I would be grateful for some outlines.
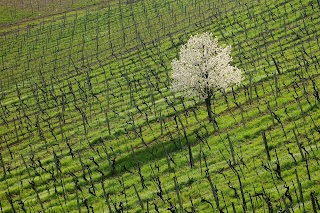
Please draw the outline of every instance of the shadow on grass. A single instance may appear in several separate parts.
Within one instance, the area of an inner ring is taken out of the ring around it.
[[[197,145],[201,143],[206,143],[204,138],[208,137],[212,133],[208,133],[206,125],[201,125],[185,136],[183,134],[181,129],[180,132],[176,133],[167,133],[155,139],[147,144],[141,143],[141,146],[133,148],[131,151],[126,153],[126,155],[120,157],[116,161],[116,172],[112,175],[109,167],[109,171],[106,175],[106,178],[110,178],[114,177],[119,176],[126,172],[138,173],[138,166],[142,167],[147,164],[151,163],[164,158],[168,158],[171,165],[176,163],[172,155],[180,151],[187,150],[189,145],[192,147]],[[95,140],[95,145],[103,144],[103,139]],[[196,137],[198,133],[199,137]]]

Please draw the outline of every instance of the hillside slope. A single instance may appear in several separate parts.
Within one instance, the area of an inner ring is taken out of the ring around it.
[[[220,212],[315,212],[319,207],[318,197],[320,192],[319,151],[320,139],[319,54],[320,4],[317,0],[271,1],[141,0],[132,2],[119,0],[119,3],[73,11],[2,30],[0,41],[0,85],[1,89],[0,110],[0,209],[4,212],[70,212],[74,211],[103,212],[206,212],[211,211]],[[170,91],[171,77],[171,61],[178,56],[180,46],[188,40],[191,35],[208,31],[218,37],[221,43],[232,45],[233,63],[244,72],[245,78],[243,85],[215,93],[213,106],[216,124],[208,123],[204,101],[193,97],[183,97]]]

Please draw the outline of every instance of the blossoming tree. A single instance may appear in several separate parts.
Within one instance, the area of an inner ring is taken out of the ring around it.
[[[231,50],[231,46],[222,46],[218,45],[218,39],[216,38],[212,39],[212,33],[203,33],[191,37],[186,44],[184,44],[181,48],[179,56],[180,60],[174,59],[172,62],[172,91],[178,91],[183,92],[188,95],[198,96],[206,100],[205,101],[208,113],[209,121],[213,123],[213,117],[211,107],[211,97],[217,90],[226,88],[231,85],[240,83],[242,79],[242,73],[237,67],[229,65],[232,60],[230,54]]]

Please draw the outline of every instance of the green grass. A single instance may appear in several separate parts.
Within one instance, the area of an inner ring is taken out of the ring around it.
[[[4,0],[0,2],[0,29],[4,29],[8,27],[8,25],[19,25],[25,22],[30,23],[30,21],[35,20],[35,24],[41,17],[41,21],[46,18],[51,16],[67,12],[70,12],[82,9],[104,5],[107,3],[99,0],[87,1],[89,0],[76,0],[78,1],[70,0],[61,0],[39,1],[30,1],[8,0]],[[110,0],[109,3],[113,4],[116,1]]]
[[[0,5],[1,22],[0,57],[0,105],[0,149],[1,153],[0,170],[0,206],[3,212],[21,211],[34,212],[42,209],[37,196],[37,192],[45,210],[49,212],[78,212],[78,200],[82,211],[86,211],[86,204],[96,212],[109,212],[102,186],[102,171],[105,176],[104,185],[113,212],[122,203],[125,212],[156,212],[155,205],[163,213],[172,205],[180,211],[174,178],[176,176],[183,207],[187,212],[192,210],[191,199],[196,212],[208,212],[212,205],[217,212],[215,200],[206,173],[206,169],[218,191],[219,205],[225,211],[232,212],[233,205],[237,212],[243,212],[243,198],[246,202],[247,211],[268,212],[266,199],[269,198],[274,212],[289,208],[291,212],[303,212],[295,170],[301,183],[306,212],[313,212],[310,194],[313,190],[319,198],[319,145],[320,105],[316,95],[319,90],[319,4],[316,0],[276,1],[174,1],[143,0],[132,3],[125,1],[115,1],[102,3],[82,1],[65,11],[70,1],[57,2],[41,7],[37,11],[45,11],[46,15],[27,20],[31,9],[18,7],[13,17],[11,10]],[[171,60],[177,57],[180,47],[192,34],[211,31],[221,42],[232,46],[233,63],[245,73],[245,79],[240,86],[217,92],[213,104],[218,128],[208,122],[206,110],[203,100],[192,97],[181,98],[181,94],[173,94],[170,90]],[[236,170],[239,174],[244,194],[242,198],[239,180],[227,161],[232,159],[227,133],[235,151]],[[268,162],[261,132],[265,132],[271,158]],[[308,168],[301,155],[297,142],[301,144],[307,153]],[[282,180],[277,175],[277,164],[279,160]],[[156,193],[160,191],[157,180],[161,181],[162,199]],[[194,160],[194,167],[190,168],[190,149]],[[135,186],[145,209],[141,210]],[[76,190],[75,180],[82,190]],[[288,197],[288,192],[293,199],[291,203]],[[290,186],[287,194],[285,186]],[[237,198],[232,187],[236,188]],[[294,157],[289,155],[288,148]]]

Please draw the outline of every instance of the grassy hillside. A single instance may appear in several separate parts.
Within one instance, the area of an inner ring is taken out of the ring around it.
[[[271,1],[144,0],[132,1],[119,0],[87,7],[31,20],[19,19],[19,25],[1,28],[0,49],[0,119],[0,212],[7,212],[81,212],[278,212],[315,212],[320,209],[318,199],[320,192],[319,152],[320,140],[320,99],[319,56],[320,2],[315,0]],[[221,43],[232,45],[233,63],[244,72],[245,79],[241,85],[215,94],[213,105],[215,120],[214,124],[208,122],[204,101],[194,97],[185,97],[171,92],[171,61],[178,56],[180,46],[188,40],[191,35],[208,31],[218,37]]]
[[[24,22],[29,22],[32,20],[38,20],[49,16],[82,9],[96,7],[106,5],[107,1],[96,0],[2,0],[0,3],[0,27],[7,27],[10,25],[15,25],[20,24]],[[108,4],[109,2],[113,3],[118,1],[112,0],[108,0]]]

